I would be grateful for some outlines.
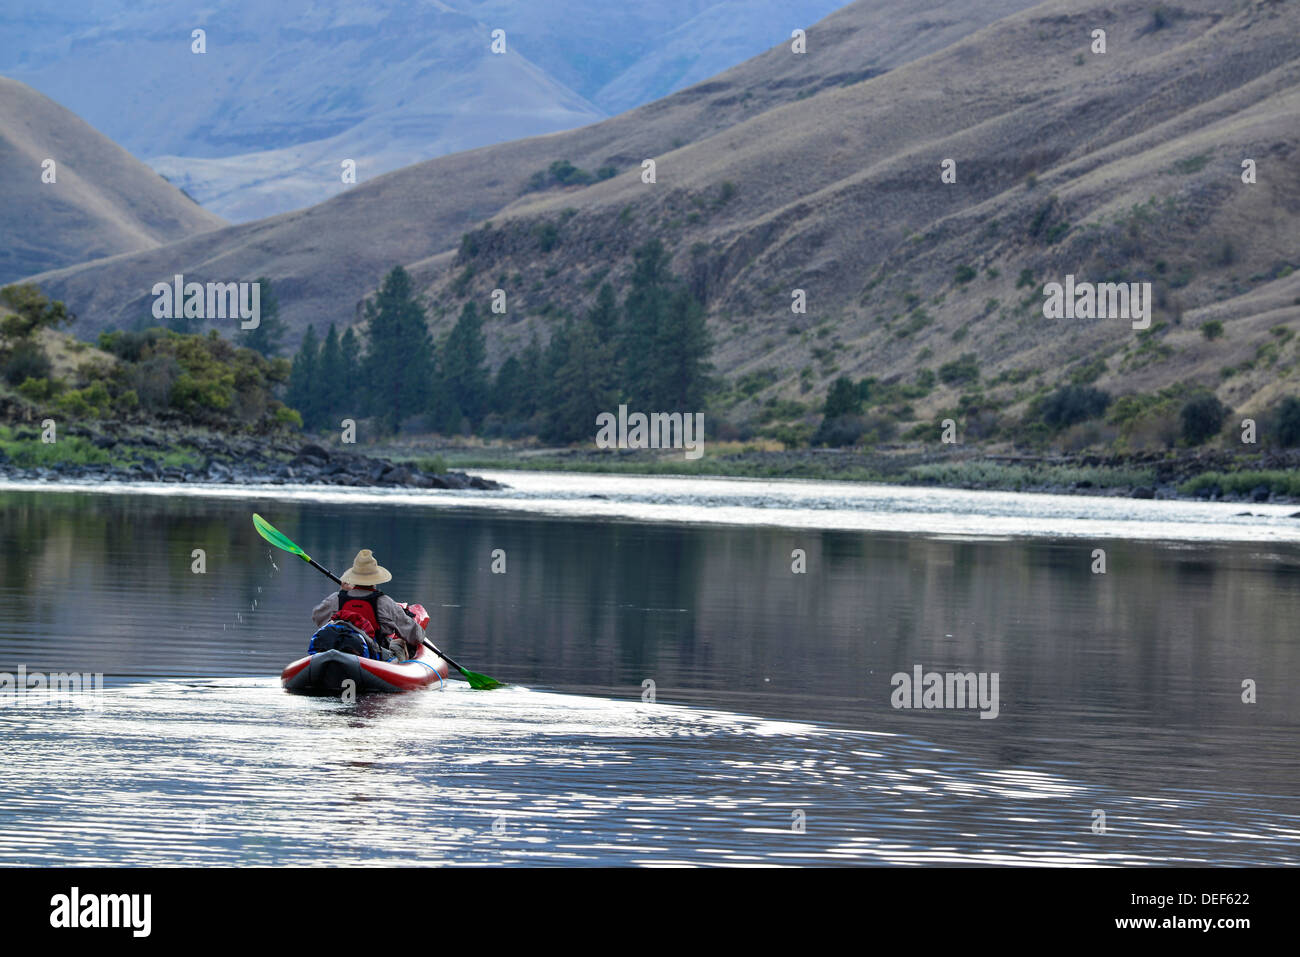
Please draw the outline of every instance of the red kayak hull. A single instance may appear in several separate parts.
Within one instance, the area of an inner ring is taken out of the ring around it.
[[[405,661],[385,662],[363,658],[335,649],[307,656],[291,663],[282,670],[281,680],[283,688],[290,693],[313,695],[339,695],[350,687],[358,693],[402,692],[441,687],[448,677],[450,665],[445,660],[422,645],[415,657]]]

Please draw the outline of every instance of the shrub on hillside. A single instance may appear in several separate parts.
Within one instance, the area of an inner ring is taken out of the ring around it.
[[[16,386],[30,379],[48,379],[53,366],[41,347],[36,341],[22,341],[13,349],[3,367],[4,378],[11,386]]]
[[[826,447],[842,447],[854,445],[865,430],[865,424],[860,416],[842,416],[830,419],[824,419],[811,440],[811,445]]]
[[[1053,429],[1059,430],[1103,415],[1111,403],[1111,395],[1092,386],[1071,384],[1061,387],[1043,399],[1039,408],[1039,416],[1046,425]]]
[[[83,389],[69,391],[60,396],[55,404],[58,410],[74,418],[98,417],[107,413],[112,403],[107,389],[103,383],[97,382]]]
[[[151,352],[158,342],[166,337],[166,330],[159,326],[140,331],[113,331],[101,333],[98,340],[98,348],[128,362],[139,362],[147,352]]]
[[[0,289],[0,302],[10,311],[0,319],[0,335],[11,344],[32,340],[41,329],[53,328],[73,322],[76,316],[68,312],[63,302],[49,300],[35,284],[27,283],[19,285],[9,285]]]
[[[1097,357],[1077,367],[1070,373],[1070,382],[1076,385],[1090,385],[1107,372],[1107,365],[1104,357]]]
[[[1300,447],[1300,397],[1288,396],[1279,403],[1273,414],[1272,432],[1278,445],[1287,448]]]
[[[823,411],[824,416],[829,419],[841,416],[858,414],[861,410],[862,400],[859,394],[859,390],[848,376],[839,376],[832,384],[828,392]]]
[[[57,395],[61,385],[59,381],[46,378],[28,378],[17,387],[17,391],[26,398],[34,402],[44,402]]]
[[[880,414],[867,416],[849,414],[824,419],[810,441],[813,446],[840,448],[858,445],[870,445],[891,439],[897,434],[897,425],[892,419]]]
[[[952,386],[976,382],[979,378],[980,373],[976,357],[973,353],[966,353],[956,360],[951,361],[941,366],[938,371],[939,378],[944,384]]]
[[[1090,447],[1109,446],[1117,436],[1116,428],[1095,418],[1075,425],[1061,432],[1057,440],[1058,445],[1064,452],[1078,452]]]
[[[1181,433],[1184,440],[1190,445],[1201,445],[1219,432],[1229,411],[1213,393],[1205,393],[1194,397],[1185,403],[1180,411]]]

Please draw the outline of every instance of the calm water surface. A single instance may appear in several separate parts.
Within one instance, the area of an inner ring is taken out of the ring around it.
[[[509,492],[428,494],[272,489],[0,489],[0,670],[104,672],[103,709],[0,707],[0,864],[201,863],[749,864],[882,863],[1236,864],[1300,862],[1296,620],[1300,611],[1300,523],[1274,508],[832,485],[502,474]],[[277,672],[305,649],[311,608],[332,586],[298,559],[271,549],[251,530],[256,509],[337,572],[364,546],[396,574],[389,593],[427,605],[433,638],[466,665],[514,683],[508,690],[479,694],[454,681],[441,691],[344,702],[285,695]],[[975,710],[894,710],[890,675],[925,670],[999,673],[999,717],[982,721]],[[1241,703],[1244,679],[1257,681],[1258,703]],[[1094,548],[1105,548],[1107,574],[1093,574]],[[807,574],[791,574],[793,550],[806,554]],[[506,574],[492,574],[493,550],[505,551]],[[192,572],[194,549],[204,550],[206,574]]]

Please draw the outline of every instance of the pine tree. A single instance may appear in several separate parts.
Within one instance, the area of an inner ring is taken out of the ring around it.
[[[630,289],[625,300],[623,321],[618,340],[618,359],[625,393],[632,404],[650,407],[655,399],[652,384],[655,378],[656,350],[660,327],[668,308],[673,278],[669,270],[670,257],[657,237],[635,251],[635,262]]]
[[[570,322],[564,331],[563,358],[559,349],[556,355],[557,367],[554,373],[554,387],[548,418],[548,438],[555,441],[571,442],[594,438],[596,430],[596,417],[603,412],[613,411],[617,404],[616,382],[612,344],[600,342],[596,328],[589,322]]]
[[[375,298],[367,301],[365,308],[367,327],[365,356],[361,364],[361,380],[358,385],[366,400],[366,408],[390,431],[395,431],[402,419],[427,409],[434,373],[434,354],[424,312],[415,296],[410,278],[402,267],[397,266],[385,277]]]
[[[509,356],[498,369],[492,388],[491,409],[505,420],[513,420],[518,417],[523,406],[523,366],[519,356]]]
[[[544,395],[544,375],[545,357],[535,330],[529,344],[520,355],[521,375],[519,415],[520,420],[531,420],[539,411]]]
[[[319,348],[313,326],[308,325],[299,349],[293,359],[285,401],[288,406],[297,410],[302,417],[305,430],[314,430],[319,427],[321,419],[320,413],[318,372],[319,364]]]
[[[654,360],[649,389],[655,409],[669,411],[700,411],[709,385],[710,364],[708,360],[711,344],[706,325],[703,307],[689,289],[681,285],[671,294],[657,333],[654,350]]]
[[[344,379],[344,366],[339,335],[333,323],[331,323],[321,346],[316,379],[317,402],[320,416],[325,421],[333,421],[341,411],[341,406],[351,391]]]
[[[603,343],[614,342],[618,331],[619,311],[615,291],[612,285],[607,282],[601,285],[595,305],[588,315],[588,319],[599,341]]]
[[[562,425],[560,408],[564,405],[565,391],[562,384],[561,373],[568,364],[570,349],[570,335],[572,331],[571,318],[560,328],[554,331],[548,343],[540,366],[541,376],[541,386],[538,398],[538,410],[544,437],[554,439],[568,431]]]
[[[361,362],[360,341],[353,328],[349,326],[340,337],[340,348],[343,374],[342,379],[349,391],[354,394],[361,389]]]
[[[440,387],[446,393],[441,411],[446,425],[458,418],[464,418],[473,429],[477,427],[488,410],[490,393],[482,324],[475,304],[469,301],[463,308],[441,351]]]
[[[255,350],[267,358],[272,358],[280,354],[283,348],[283,341],[287,328],[280,316],[279,302],[269,279],[260,276],[256,281],[260,285],[259,300],[259,324],[254,328],[240,331],[235,338],[237,345]]]

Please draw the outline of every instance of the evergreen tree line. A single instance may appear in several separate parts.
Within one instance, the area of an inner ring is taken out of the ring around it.
[[[487,366],[482,316],[474,302],[466,303],[451,330],[435,344],[408,274],[398,266],[386,276],[376,296],[365,304],[365,341],[350,327],[340,335],[332,324],[321,340],[310,326],[294,359],[285,402],[302,413],[305,429],[337,428],[342,417],[374,416],[390,433],[411,416],[423,416],[425,426],[445,434],[538,435],[549,441],[568,442],[594,437],[596,416],[626,402],[632,411],[701,411],[710,385],[709,340],[702,303],[669,268],[670,256],[659,240],[651,240],[635,252],[631,280],[621,304],[611,283],[602,284],[592,307],[581,317],[567,317],[544,347],[535,335],[525,348],[505,360],[493,377]]]

